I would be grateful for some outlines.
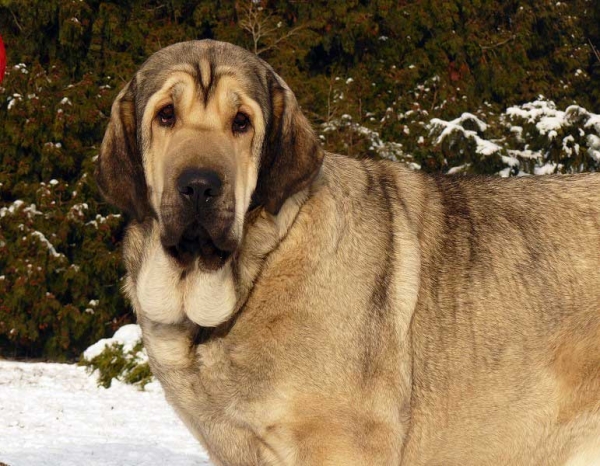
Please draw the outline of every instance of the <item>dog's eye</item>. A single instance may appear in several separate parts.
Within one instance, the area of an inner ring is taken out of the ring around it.
[[[171,103],[161,109],[158,114],[158,121],[161,126],[170,127],[174,125],[175,121],[175,112],[174,107]]]
[[[244,113],[238,112],[234,118],[232,125],[232,129],[234,133],[243,133],[247,131],[250,127],[250,120],[248,116]]]

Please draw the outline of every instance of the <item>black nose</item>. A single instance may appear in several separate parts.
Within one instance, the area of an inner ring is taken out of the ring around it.
[[[189,169],[182,172],[177,181],[177,188],[182,197],[192,202],[198,208],[221,195],[222,189],[222,181],[218,174],[213,170]]]

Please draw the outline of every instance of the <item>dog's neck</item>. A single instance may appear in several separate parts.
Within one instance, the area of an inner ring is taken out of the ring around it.
[[[238,253],[233,259],[232,268],[235,280],[237,300],[234,312],[229,320],[215,328],[199,328],[195,341],[196,344],[200,344],[214,337],[224,336],[231,329],[241,312],[253,288],[260,277],[263,266],[271,254],[286,236],[292,227],[298,216],[302,207],[309,197],[309,189],[305,189],[288,198],[276,216],[272,215],[261,207],[250,210],[246,216],[244,238]]]
[[[198,325],[198,338],[203,341],[227,333],[242,310],[270,255],[290,231],[309,195],[308,188],[289,197],[276,216],[261,208],[248,212],[245,223],[243,240],[236,254],[223,270],[215,272],[223,276],[222,280],[217,279],[216,285],[204,282],[211,279],[211,274],[200,271],[190,274],[182,274],[175,262],[164,252],[160,243],[157,222],[149,217],[144,223],[132,222],[125,237],[124,249],[137,251],[124,256],[135,259],[126,261],[127,275],[125,290],[137,311],[145,314],[152,320],[164,323],[174,323],[190,318],[199,324],[210,315],[215,314],[217,319],[226,312],[228,318],[215,327]],[[175,286],[167,292],[162,288],[166,275]],[[200,313],[194,316],[188,312]]]
[[[309,190],[305,189],[288,198],[276,216],[272,215],[262,208],[255,209],[247,214],[244,237],[238,254],[234,259],[233,267],[238,297],[236,312],[242,308],[251,290],[259,277],[264,263],[289,232],[297,218],[302,207],[309,197]]]

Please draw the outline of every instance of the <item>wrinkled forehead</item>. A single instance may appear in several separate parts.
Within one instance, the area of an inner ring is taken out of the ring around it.
[[[212,96],[220,80],[226,77],[233,78],[243,92],[257,102],[263,110],[269,109],[269,90],[272,86],[275,75],[267,64],[250,52],[235,45],[207,40],[178,43],[160,50],[151,56],[142,66],[136,76],[136,111],[138,115],[142,115],[150,98],[163,87],[172,74],[179,71],[186,72],[192,76],[199,90],[199,94],[206,104]]]

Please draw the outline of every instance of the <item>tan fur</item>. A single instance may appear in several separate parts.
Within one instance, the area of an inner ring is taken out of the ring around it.
[[[129,224],[124,247],[128,273],[126,291],[138,315],[151,365],[174,409],[219,465],[568,465],[600,465],[600,177],[596,175],[509,179],[430,177],[389,162],[360,161],[322,152],[286,85],[264,62],[230,45],[201,41],[188,46],[201,54],[200,69],[223,65],[231,72],[234,60],[263,76],[275,97],[264,102],[259,85],[243,86],[244,75],[221,82],[223,96],[234,87],[262,122],[262,135],[234,158],[238,198],[248,199],[239,227],[239,248],[223,269],[212,273],[194,269],[199,290],[207,285],[201,274],[231,273],[234,288],[231,309],[216,328],[199,327],[177,295],[189,276],[177,279],[176,264],[151,258],[160,251],[158,217],[149,215]],[[196,121],[218,121],[224,109],[209,102],[189,105]],[[208,137],[211,147],[228,147],[226,130],[201,126],[193,130]],[[153,142],[144,154],[146,175],[154,171],[146,164],[177,142]],[[146,304],[148,296],[166,288],[164,311]],[[114,153],[104,152],[99,163],[109,167]],[[157,59],[167,63],[171,56],[167,48]],[[254,190],[254,205],[250,207],[248,190]],[[208,297],[191,306],[202,308]],[[138,78],[138,90],[149,85]],[[205,72],[200,82],[209,83]]]

